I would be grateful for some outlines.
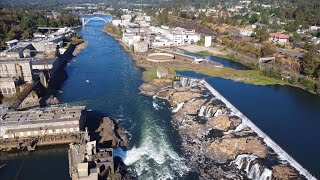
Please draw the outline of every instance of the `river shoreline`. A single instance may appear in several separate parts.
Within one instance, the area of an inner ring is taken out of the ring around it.
[[[297,170],[285,163],[282,163],[274,153],[263,141],[259,136],[249,128],[241,129],[241,120],[233,116],[231,110],[227,109],[225,104],[220,101],[210,99],[211,96],[200,91],[206,92],[205,88],[193,89],[191,84],[187,89],[179,89],[170,88],[173,82],[172,79],[155,79],[151,80],[143,77],[144,83],[139,88],[142,94],[166,100],[174,108],[171,123],[178,132],[182,141],[181,149],[189,161],[188,166],[191,170],[199,174],[199,179],[218,178],[227,178],[240,179],[244,177],[255,178],[268,178],[283,179],[283,177],[290,179],[304,179]],[[137,59],[141,58],[132,52],[129,47],[118,39],[110,32],[106,32],[117,40],[132,56],[134,60],[134,64],[144,72],[149,70],[137,64]],[[183,100],[170,99],[176,93],[181,94],[176,96]],[[201,109],[204,105],[210,106],[210,103],[214,104],[211,108]],[[216,113],[221,113],[223,118],[214,117]],[[200,115],[202,113],[211,111],[210,115]],[[233,148],[232,156],[227,150]],[[196,123],[197,121],[208,121],[205,123]],[[238,144],[244,143],[239,150]],[[267,165],[262,163],[268,161]],[[226,119],[226,115],[231,116]],[[184,108],[187,104],[188,108]],[[215,109],[214,114],[212,108]],[[219,120],[211,120],[215,118]],[[202,100],[207,98],[207,101]],[[204,134],[198,133],[205,132]]]

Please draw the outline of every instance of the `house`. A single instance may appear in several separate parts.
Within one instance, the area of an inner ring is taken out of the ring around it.
[[[318,26],[311,26],[309,27],[310,31],[316,31],[320,29],[320,27]]]
[[[320,38],[316,37],[313,37],[311,40],[312,43],[315,44],[320,44]]]
[[[272,41],[279,44],[287,44],[289,39],[289,36],[285,34],[279,33],[270,33],[269,37],[269,41]]]

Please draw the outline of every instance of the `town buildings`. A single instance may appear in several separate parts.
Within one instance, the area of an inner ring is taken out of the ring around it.
[[[52,28],[56,31],[50,32],[51,30],[49,27],[50,33],[45,34],[39,33],[35,33],[33,39],[29,40],[23,40],[19,41],[15,39],[6,42],[8,48],[0,53],[0,93],[5,96],[11,96],[15,94],[18,90],[19,86],[25,83],[32,83],[34,78],[37,74],[34,72],[45,71],[54,74],[61,65],[61,59],[58,57],[59,53],[59,48],[61,49],[63,46],[65,37],[72,37],[74,31],[69,28],[64,28]]]

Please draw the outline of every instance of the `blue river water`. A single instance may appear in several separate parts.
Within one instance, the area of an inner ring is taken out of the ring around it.
[[[131,56],[125,51],[115,39],[102,31],[105,22],[95,21],[90,21],[87,26],[80,28],[79,32],[88,43],[88,47],[70,61],[66,68],[68,79],[63,83],[58,98],[61,102],[71,105],[86,105],[90,109],[111,117],[117,120],[121,126],[125,127],[131,136],[131,149],[123,157],[125,162],[136,175],[141,179],[193,179],[191,174],[183,176],[188,170],[184,158],[179,149],[179,138],[170,123],[171,111],[167,103],[139,94],[138,87],[142,84],[141,71],[134,66]],[[319,154],[320,150],[320,131],[317,130],[320,125],[320,98],[297,88],[285,86],[255,86],[220,78],[213,78],[191,72],[179,72],[183,75],[204,78],[241,111],[306,168],[320,178]],[[19,156],[8,161],[6,167],[0,169],[0,179],[69,179],[66,147],[56,152],[49,152],[40,149],[40,153],[32,153],[27,156]],[[197,55],[204,58],[221,62],[226,66],[241,69],[245,67],[224,59],[207,56]]]

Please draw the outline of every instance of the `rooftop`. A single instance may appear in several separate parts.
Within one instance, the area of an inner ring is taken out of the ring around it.
[[[288,35],[279,33],[270,33],[270,36],[276,38],[283,39],[287,39],[290,37]]]
[[[42,123],[59,122],[72,121],[76,120],[78,121],[80,119],[82,112],[85,108],[85,106],[63,107],[54,106],[52,107],[43,108],[39,108],[23,111],[7,111],[6,113],[2,115],[0,125],[2,126],[23,125]]]
[[[6,44],[10,44],[17,43],[19,41],[16,39],[8,41],[7,40]]]

